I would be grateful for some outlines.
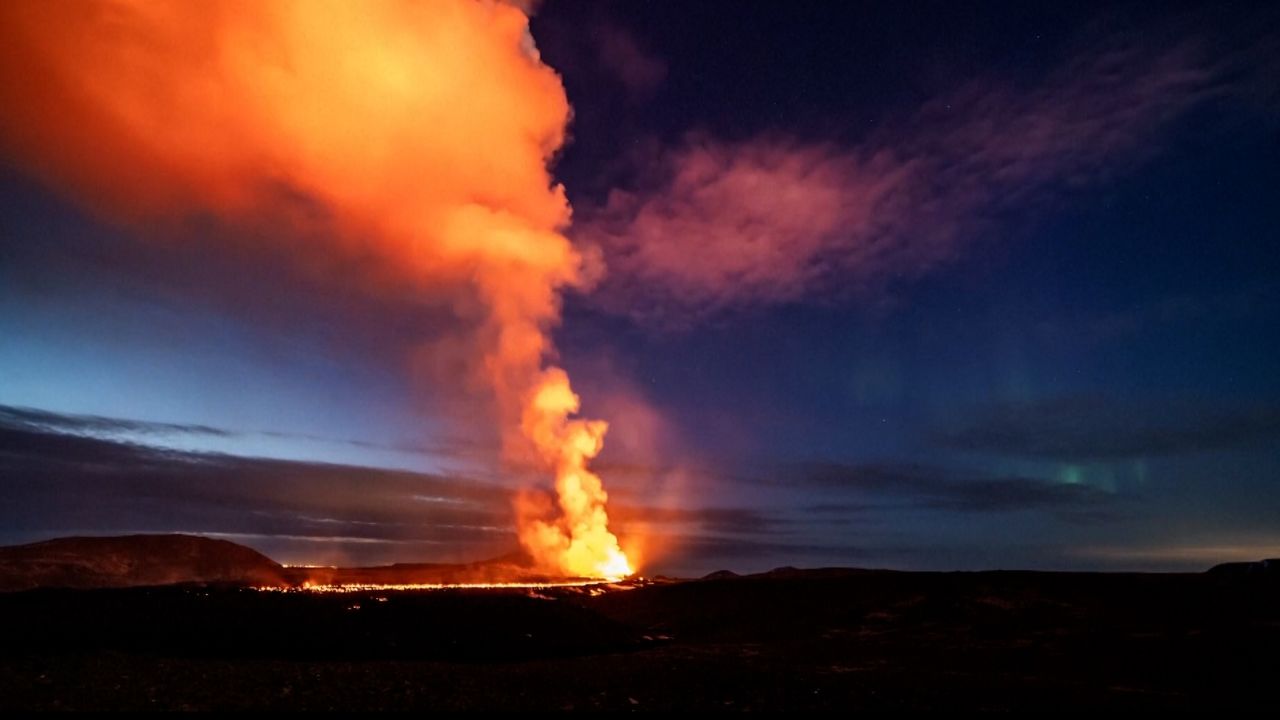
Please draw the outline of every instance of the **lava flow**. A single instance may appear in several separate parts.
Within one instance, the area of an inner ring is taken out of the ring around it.
[[[293,587],[260,586],[253,589],[269,592],[356,593],[386,591],[394,592],[411,591],[460,590],[529,590],[590,587],[613,585],[613,581],[597,579],[578,580],[555,582],[507,582],[473,583],[342,584],[305,584]]]

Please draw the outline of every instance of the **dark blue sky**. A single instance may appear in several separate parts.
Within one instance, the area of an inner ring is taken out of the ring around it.
[[[573,241],[601,248],[608,273],[592,291],[570,294],[555,341],[587,411],[614,423],[599,467],[613,491],[617,529],[654,536],[652,570],[675,573],[829,564],[923,568],[1199,569],[1219,561],[1280,554],[1280,111],[1277,13],[1259,4],[1189,3],[1127,7],[926,4],[614,3],[550,1],[531,22],[543,61],[560,72],[574,111],[570,141],[553,166],[574,207]],[[0,180],[0,543],[87,532],[186,531],[226,534],[285,561],[368,562],[470,558],[514,546],[505,496],[519,478],[500,466],[480,398],[417,371],[416,341],[460,322],[423,302],[323,284],[266,253],[225,252],[198,221],[188,243],[155,246],[101,221],[9,162]]]

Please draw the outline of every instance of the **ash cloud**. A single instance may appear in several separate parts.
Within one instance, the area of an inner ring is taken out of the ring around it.
[[[564,143],[571,110],[559,74],[540,61],[526,11],[511,5],[454,0],[425,3],[391,0],[323,5],[293,0],[264,4],[235,0],[172,5],[116,0],[86,9],[23,0],[0,7],[0,146],[20,167],[98,214],[161,242],[179,242],[186,225],[207,216],[234,228],[271,227],[261,237],[302,271],[354,278],[356,285],[389,286],[412,297],[421,289],[442,297],[467,328],[460,337],[422,338],[427,368],[453,365],[449,380],[468,386],[496,415],[506,459],[537,464],[555,474],[559,508],[520,503],[521,540],[542,567],[600,577],[629,575],[625,557],[607,528],[606,493],[586,464],[600,451],[607,423],[576,418],[580,403],[564,370],[555,366],[551,329],[560,322],[562,291],[590,284],[598,264],[561,234],[572,216],[564,188],[553,180],[547,165]]]
[[[538,61],[524,13],[512,6],[456,0],[425,4],[388,0],[323,7],[290,0],[269,6],[230,0],[171,7],[128,0],[105,0],[86,13],[70,6],[19,0],[0,8],[0,93],[7,110],[0,118],[0,145],[7,171],[23,172],[108,226],[83,238],[83,223],[67,228],[68,207],[50,208],[47,222],[4,229],[32,240],[13,249],[22,272],[13,283],[32,295],[84,293],[87,286],[187,313],[207,303],[272,329],[322,337],[333,352],[396,367],[414,350],[413,369],[463,409],[440,414],[491,422],[492,395],[503,395],[477,367],[490,366],[520,393],[541,358],[507,357],[477,361],[505,350],[495,337],[505,332],[542,333],[557,321],[559,289],[580,281],[583,260],[557,231],[570,217],[563,191],[551,178],[545,163],[562,143],[570,109],[556,73]],[[42,216],[50,200],[24,188],[22,202]],[[502,396],[505,433],[521,399]]]

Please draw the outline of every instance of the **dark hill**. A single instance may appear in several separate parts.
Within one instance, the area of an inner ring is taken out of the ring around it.
[[[1208,572],[1212,576],[1224,578],[1238,578],[1242,577],[1255,578],[1265,578],[1275,580],[1280,580],[1280,559],[1274,558],[1251,562],[1235,562],[1219,564],[1211,568]]]
[[[116,537],[70,537],[11,547],[0,547],[0,591],[17,591],[42,587],[91,588],[150,586],[187,583],[280,586],[288,584],[284,570],[279,564],[254,550],[228,541],[188,535],[136,535]]]

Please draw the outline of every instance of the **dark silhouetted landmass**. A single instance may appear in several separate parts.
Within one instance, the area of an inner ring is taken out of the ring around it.
[[[44,588],[111,588],[181,584],[226,584],[248,586],[283,586],[289,584],[283,568],[271,559],[254,550],[228,541],[190,535],[170,534],[166,535],[136,535],[116,537],[70,537],[17,546],[0,547],[0,592]]]
[[[0,595],[0,712],[49,709],[149,709],[538,710],[579,709],[684,711],[729,710],[1271,710],[1280,709],[1274,689],[1280,643],[1280,585],[1256,572],[1219,571],[1196,574],[1115,574],[1018,572],[940,573],[788,568],[745,577],[723,572],[697,582],[632,580],[615,586],[526,590],[371,591],[351,593],[263,592],[220,585],[100,590],[41,589]]]
[[[1264,577],[1280,581],[1280,558],[1250,562],[1236,562],[1219,564],[1211,568],[1208,572],[1212,575],[1222,577]]]

